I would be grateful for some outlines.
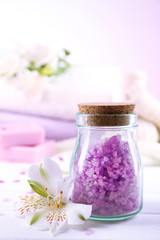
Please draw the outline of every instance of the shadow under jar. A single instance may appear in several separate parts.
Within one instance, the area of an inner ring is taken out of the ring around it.
[[[97,103],[95,109],[94,108],[94,104],[87,104],[90,106],[94,109],[91,114],[77,113],[77,120],[76,122],[78,131],[76,144],[70,166],[70,175],[74,177],[74,186],[72,194],[72,201],[76,203],[91,204],[92,206],[92,214],[90,218],[96,220],[113,221],[126,219],[138,213],[142,208],[142,172],[141,163],[138,151],[135,137],[135,133],[137,125],[137,115],[134,113],[128,113],[125,109],[129,104],[124,104],[124,112],[123,110],[118,111],[114,110],[123,104],[116,104],[116,108],[111,112],[114,112],[109,114],[106,106],[106,110],[102,113],[96,109],[98,105]]]

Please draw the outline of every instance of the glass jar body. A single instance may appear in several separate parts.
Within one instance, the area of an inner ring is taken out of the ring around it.
[[[78,126],[78,131],[77,140],[70,167],[70,175],[74,177],[74,186],[72,194],[72,201],[76,203],[91,204],[92,206],[92,212],[91,219],[111,221],[114,220],[121,220],[132,216],[139,212],[142,208],[142,170],[141,163],[135,139],[135,127],[102,127]]]

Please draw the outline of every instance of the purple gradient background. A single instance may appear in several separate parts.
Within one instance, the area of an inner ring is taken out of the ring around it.
[[[132,71],[139,69],[145,70],[149,75],[148,87],[155,96],[160,99],[159,89],[160,90],[160,9],[160,0],[33,0],[0,0],[0,26],[1,32],[0,49],[8,48],[10,42],[17,41],[27,44],[38,42],[51,44],[58,48],[65,47],[71,50],[74,63],[82,63],[88,65],[96,65],[117,66],[121,68],[123,72]]]

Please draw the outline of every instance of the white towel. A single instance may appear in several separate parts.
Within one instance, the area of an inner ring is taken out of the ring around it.
[[[23,81],[24,84],[19,88],[11,82],[10,84],[5,81],[0,81],[0,109],[18,112],[44,116],[50,117],[54,117],[66,119],[75,119],[76,114],[77,110],[77,103],[83,102],[110,101],[119,101],[121,96],[120,89],[120,81],[121,75],[119,69],[115,68],[110,68],[110,69],[102,67],[98,68],[98,67],[73,67],[65,73],[57,77],[54,82],[49,82],[47,77],[43,82],[41,78],[37,79],[35,75],[32,79]],[[32,87],[32,80],[33,82],[33,90]],[[26,82],[26,88],[24,87]],[[36,94],[34,97],[34,93]]]
[[[145,120],[141,118],[138,118],[138,124],[137,133],[137,137],[138,141],[142,141],[157,142],[159,141],[159,133],[157,127],[151,122]]]

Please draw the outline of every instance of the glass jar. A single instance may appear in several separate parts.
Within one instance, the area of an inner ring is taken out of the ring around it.
[[[142,170],[140,158],[137,148],[136,137],[137,117],[135,113],[127,114],[89,114],[77,113],[77,119],[76,123],[78,130],[76,145],[74,151],[71,161],[70,168],[70,175],[74,177],[74,186],[72,194],[72,201],[76,203],[91,204],[92,206],[92,214],[90,218],[96,220],[114,221],[128,218],[138,213],[142,208]],[[107,123],[103,124],[103,119],[107,119]]]

